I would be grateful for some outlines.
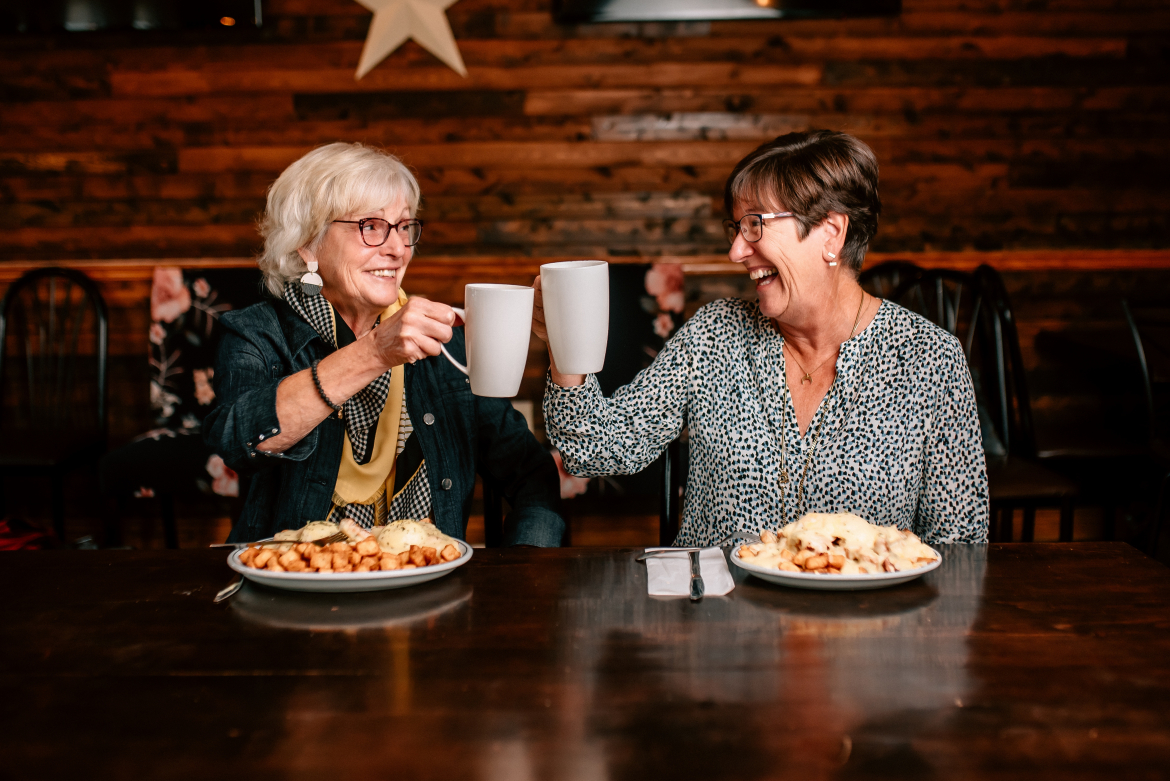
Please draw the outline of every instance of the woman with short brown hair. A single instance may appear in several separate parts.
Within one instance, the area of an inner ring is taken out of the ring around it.
[[[725,191],[730,260],[745,265],[758,293],[757,303],[727,298],[702,307],[669,342],[650,367],[608,399],[603,397],[594,376],[560,374],[553,356],[544,407],[549,437],[561,452],[567,471],[580,476],[633,473],[645,468],[688,426],[691,462],[678,545],[712,544],[733,532],[779,528],[808,512],[853,512],[874,523],[913,530],[927,542],[986,541],[988,525],[987,480],[972,381],[960,344],[952,335],[891,302],[870,297],[856,279],[880,214],[877,159],[863,142],[846,134],[824,130],[784,135],[750,153],[732,172]],[[538,291],[535,330],[544,339],[543,314]]]

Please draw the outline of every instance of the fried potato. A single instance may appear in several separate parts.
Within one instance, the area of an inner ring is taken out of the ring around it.
[[[362,555],[355,550],[351,549],[349,553],[349,562],[351,566],[355,566],[359,564],[363,558]]]
[[[760,538],[763,543],[774,543],[777,539],[776,535],[770,530],[764,529],[760,534]]]
[[[276,556],[275,552],[266,548],[259,551],[252,560],[252,566],[256,568],[265,568],[269,562],[275,560]]]
[[[310,567],[320,570],[332,569],[332,553],[319,551],[312,554],[309,564]]]
[[[437,550],[434,547],[424,546],[420,550],[427,565],[431,565],[439,563],[440,559],[439,559]]]
[[[287,569],[292,562],[301,562],[302,560],[300,554],[294,550],[290,550],[279,555],[278,562]]]
[[[239,560],[242,564],[250,566],[253,560],[258,552],[258,548],[254,547],[249,547],[242,551],[239,556]]]
[[[335,542],[326,547],[325,550],[328,550],[334,553],[345,553],[347,556],[351,549],[349,544],[344,542]]]
[[[344,568],[350,568],[350,558],[348,550],[345,552],[333,552],[332,555],[331,566],[336,571],[340,571]]]
[[[409,551],[409,561],[417,567],[422,567],[427,565],[427,560],[421,547],[412,545]]]
[[[828,557],[829,566],[840,570],[843,566],[846,559],[844,555],[836,554],[830,554]]]
[[[377,556],[367,556],[362,558],[357,566],[364,566],[371,570],[376,570],[380,569],[380,558]]]
[[[441,550],[439,555],[442,560],[447,562],[456,560],[460,557],[460,553],[453,544],[448,544]]]
[[[826,568],[829,562],[827,554],[819,554],[806,558],[803,564],[804,568],[811,571],[814,571]]]
[[[377,556],[381,551],[377,542],[372,536],[361,541],[355,546],[355,550],[363,557]]]
[[[310,570],[308,566],[301,557],[296,559],[297,560],[292,561],[285,567],[288,572],[302,572]]]
[[[296,544],[293,549],[303,557],[307,558],[320,549],[319,547],[308,542]]]
[[[401,568],[398,556],[391,554],[383,554],[380,559],[380,570],[396,570]]]

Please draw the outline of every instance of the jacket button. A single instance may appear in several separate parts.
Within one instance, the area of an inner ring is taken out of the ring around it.
[[[444,478],[441,482],[441,487],[445,490],[450,490],[452,486],[452,480],[449,478]]]
[[[424,423],[429,426],[434,424],[435,418],[433,414],[428,412],[424,414],[423,419]]]

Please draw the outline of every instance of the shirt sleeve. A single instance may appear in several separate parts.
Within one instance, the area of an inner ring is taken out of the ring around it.
[[[560,512],[559,478],[555,463],[547,449],[535,439],[522,415],[505,399],[477,397],[477,438],[482,449],[477,460],[481,473],[499,487],[510,509],[504,521],[504,541],[506,545],[531,545],[541,547],[559,547],[564,534],[565,524]]]
[[[914,532],[927,543],[948,543],[955,542],[982,543],[987,541],[989,524],[989,497],[986,467],[973,384],[968,366],[958,343],[951,339],[940,355],[939,391],[933,411],[923,461],[923,475]]]
[[[561,452],[566,471],[580,477],[638,473],[653,462],[686,425],[691,359],[689,338],[698,317],[691,319],[665,346],[650,366],[608,398],[603,396],[595,375],[588,375],[583,385],[569,388],[558,386],[549,379],[546,384],[544,411],[549,439]]]
[[[259,445],[281,431],[276,409],[277,388],[284,377],[272,378],[268,365],[258,347],[233,331],[227,330],[218,349],[214,381],[217,405],[203,422],[204,442],[234,471],[249,473],[273,464],[282,459],[297,461],[306,459],[316,448],[318,433],[317,427],[294,445],[281,453],[266,452],[258,449]]]

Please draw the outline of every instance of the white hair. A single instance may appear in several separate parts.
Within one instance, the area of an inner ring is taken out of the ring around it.
[[[266,244],[257,261],[269,290],[277,297],[281,296],[286,282],[298,279],[308,270],[297,250],[303,247],[317,248],[332,220],[383,208],[401,199],[408,204],[412,218],[417,215],[420,198],[420,188],[414,176],[398,158],[386,152],[358,143],[336,142],[316,148],[286,168],[268,190],[266,208],[259,228]]]

